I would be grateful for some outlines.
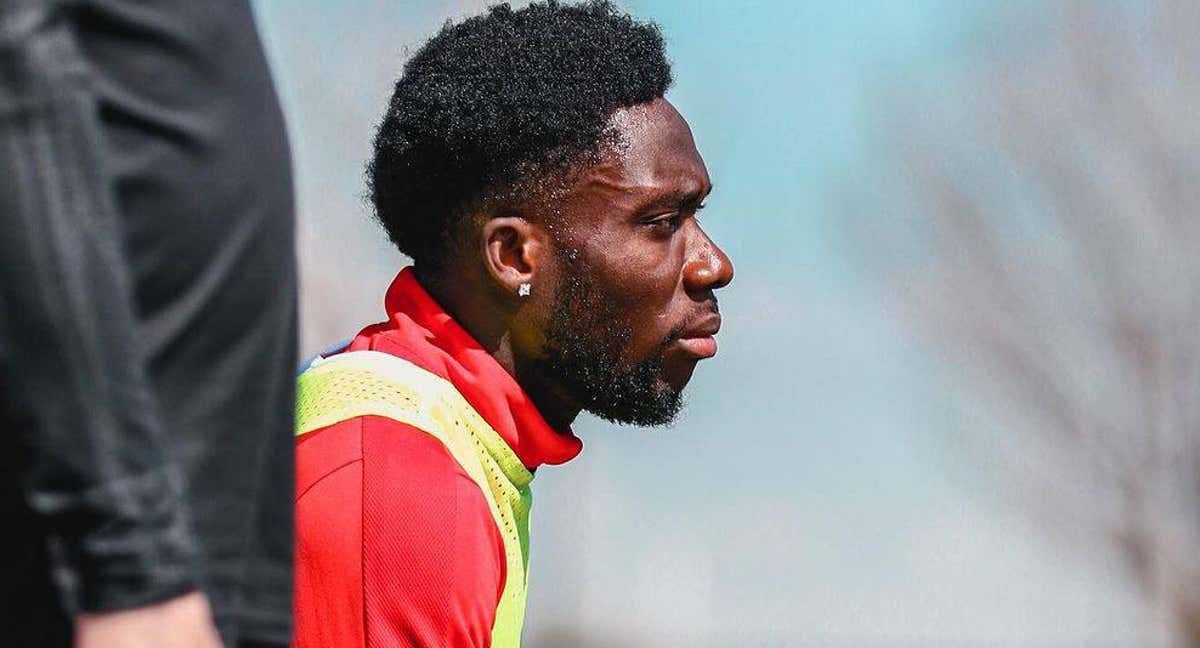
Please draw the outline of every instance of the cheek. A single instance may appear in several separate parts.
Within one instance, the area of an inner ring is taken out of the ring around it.
[[[638,356],[654,350],[677,322],[672,318],[672,304],[679,287],[681,252],[665,246],[620,255],[610,254],[597,266],[597,279],[602,282],[615,308],[630,325],[631,334],[627,348],[631,354]]]
[[[620,298],[621,303],[642,309],[652,309],[656,306],[666,307],[675,291],[679,276],[677,259],[672,249],[660,248],[623,254],[607,254],[602,263],[602,278]]]

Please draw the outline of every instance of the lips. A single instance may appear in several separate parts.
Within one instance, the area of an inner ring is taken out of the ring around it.
[[[714,314],[687,328],[678,337],[678,344],[685,352],[698,358],[708,358],[714,356],[717,351],[717,343],[715,336],[721,327],[721,316]]]
[[[715,355],[717,351],[717,342],[713,336],[705,337],[682,338],[677,342],[686,352],[698,358],[709,358]]]

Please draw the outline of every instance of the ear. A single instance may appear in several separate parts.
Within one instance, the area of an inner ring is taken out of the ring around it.
[[[544,230],[520,216],[500,216],[489,219],[483,226],[481,232],[484,262],[492,279],[500,289],[512,295],[517,295],[522,284],[536,285],[538,269],[547,250]]]

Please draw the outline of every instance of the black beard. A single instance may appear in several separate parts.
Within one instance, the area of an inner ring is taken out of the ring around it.
[[[650,357],[630,367],[621,367],[622,352],[634,329],[633,323],[620,316],[615,306],[619,301],[612,298],[571,255],[561,255],[560,266],[563,271],[563,283],[557,294],[545,336],[544,356],[533,362],[531,367],[548,383],[558,385],[586,411],[611,422],[644,426],[666,425],[673,421],[683,407],[682,392],[673,388],[663,379],[663,362],[666,349],[673,340],[669,335]]]

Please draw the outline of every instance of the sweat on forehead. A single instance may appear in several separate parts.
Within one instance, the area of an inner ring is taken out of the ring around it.
[[[559,169],[544,170],[541,174],[531,173],[522,181],[513,185],[506,194],[497,194],[491,202],[497,204],[519,205],[529,210],[523,215],[537,219],[540,215],[549,221],[560,222],[563,215],[559,201],[597,175],[627,175],[627,171],[651,168],[654,162],[648,158],[668,147],[692,146],[690,131],[685,121],[667,100],[659,99],[616,109],[610,115],[602,132],[596,150],[582,153],[567,165]]]
[[[554,226],[555,239],[563,245],[578,245],[589,239],[601,228],[619,222],[632,222],[658,212],[692,208],[700,204],[711,189],[711,182],[686,122],[667,100],[659,99],[616,111],[609,123],[609,144],[592,160],[579,163],[548,193],[531,206],[530,212],[536,219]]]
[[[694,148],[691,131],[686,121],[669,101],[662,97],[650,101],[616,109],[609,118],[602,152],[626,159],[630,156],[651,155],[661,152],[665,149],[674,149],[681,152]]]

